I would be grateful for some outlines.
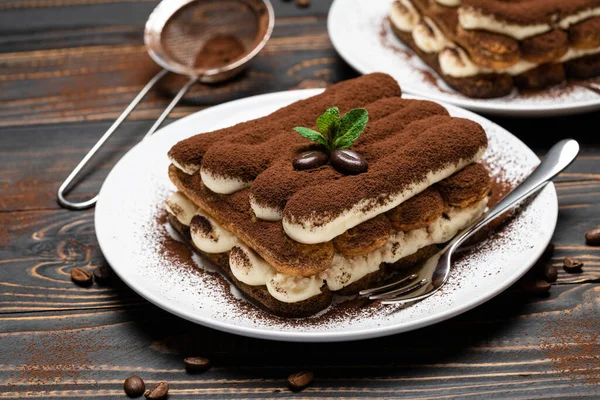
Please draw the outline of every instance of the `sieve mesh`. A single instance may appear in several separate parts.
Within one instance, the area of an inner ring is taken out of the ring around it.
[[[212,68],[220,67],[242,58],[253,50],[264,36],[264,24],[262,20],[265,13],[259,6],[262,2],[238,0],[206,0],[193,2],[179,9],[166,23],[160,37],[161,46],[171,59],[177,63],[193,69],[206,69],[206,52],[213,56],[211,60],[216,63]],[[232,53],[232,46],[236,51]]]

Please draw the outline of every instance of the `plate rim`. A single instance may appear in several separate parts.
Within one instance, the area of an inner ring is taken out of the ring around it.
[[[470,310],[488,301],[508,288],[527,272],[543,253],[554,233],[558,216],[558,201],[554,184],[550,183],[543,191],[549,191],[552,198],[552,206],[555,210],[548,210],[552,228],[537,242],[543,244],[531,258],[521,263],[526,266],[513,279],[498,286],[484,296],[452,308],[444,312],[420,319],[417,323],[380,326],[354,330],[350,332],[293,332],[241,326],[204,317],[185,310],[178,309],[168,300],[162,298],[145,287],[130,282],[127,275],[115,265],[113,256],[106,249],[106,238],[110,235],[110,231],[101,220],[104,208],[103,195],[118,170],[119,165],[143,146],[159,137],[167,134],[172,130],[203,113],[219,112],[225,109],[238,107],[246,102],[251,103],[260,99],[275,98],[271,101],[283,102],[290,99],[297,100],[315,95],[325,89],[300,89],[263,94],[239,99],[201,110],[180,119],[162,128],[151,137],[135,145],[116,163],[107,176],[99,192],[99,197],[94,214],[95,231],[99,246],[106,260],[123,282],[130,288],[149,302],[170,313],[192,322],[225,332],[261,339],[292,342],[341,342],[381,337],[414,330],[446,320]],[[466,113],[466,117],[483,120],[510,135],[535,156],[534,152],[518,138],[500,126],[489,120],[470,111],[442,102],[438,102],[450,111],[454,108]],[[402,95],[407,98],[422,99],[420,96]]]
[[[597,100],[592,99],[571,105],[557,104],[549,104],[541,106],[528,105],[515,107],[511,103],[497,104],[490,103],[485,99],[474,99],[449,98],[441,94],[424,92],[418,89],[414,90],[410,86],[399,82],[403,93],[419,96],[429,100],[449,104],[472,111],[482,112],[490,115],[522,117],[566,116],[589,112],[600,109],[600,95]],[[335,16],[343,10],[341,4],[349,0],[334,0],[328,12],[327,21],[327,32],[334,48],[341,58],[355,70],[362,74],[385,71],[367,68],[359,57],[354,57],[352,52],[342,44],[343,40],[336,35],[338,24],[342,24]],[[437,73],[427,66],[430,72]]]

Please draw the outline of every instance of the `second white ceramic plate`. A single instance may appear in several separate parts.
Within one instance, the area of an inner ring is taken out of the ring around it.
[[[328,29],[333,45],[339,53],[350,65],[363,74],[374,72],[385,72],[396,78],[404,92],[413,94],[463,107],[475,111],[491,114],[514,116],[551,116],[577,113],[600,109],[600,94],[584,87],[571,84],[567,87],[555,87],[536,94],[523,95],[516,92],[506,97],[494,99],[471,99],[455,91],[448,86],[424,63],[406,46],[401,43],[390,30],[387,15],[393,0],[335,0],[329,12],[328,21]]]
[[[250,305],[222,278],[210,273],[211,264],[200,257],[193,258],[197,267],[187,265],[166,253],[163,244],[167,235],[167,225],[160,218],[163,202],[174,187],[166,176],[169,163],[167,152],[177,142],[200,132],[206,132],[265,115],[298,100],[317,94],[322,90],[299,90],[252,97],[220,105],[191,115],[167,126],[129,151],[113,168],[101,189],[95,215],[95,227],[101,249],[109,263],[124,282],[147,300],[172,313],[194,322],[228,332],[265,339],[312,342],[343,341],[377,337],[415,329],[442,321],[473,308],[500,293],[520,278],[540,256],[549,242],[555,227],[558,210],[555,186],[550,185],[505,228],[486,240],[455,263],[450,279],[443,291],[409,308],[373,304],[345,310],[341,308],[325,311],[318,317],[296,320],[275,318]],[[483,159],[494,174],[509,184],[524,178],[539,161],[535,154],[517,138],[502,128],[486,119],[456,107],[444,105],[452,115],[471,119],[483,125],[489,139],[489,147]]]

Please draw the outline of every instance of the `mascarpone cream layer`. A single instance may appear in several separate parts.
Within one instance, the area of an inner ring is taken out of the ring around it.
[[[251,286],[261,286],[265,285],[270,295],[282,302],[293,303],[305,300],[320,294],[324,281],[330,290],[337,291],[359,280],[370,273],[377,271],[382,263],[394,263],[428,245],[445,242],[452,238],[457,232],[470,224],[484,212],[489,198],[486,198],[466,208],[450,208],[445,216],[440,217],[428,227],[407,232],[395,231],[384,246],[364,256],[345,256],[337,252],[334,256],[332,267],[316,275],[308,277],[291,276],[279,273],[259,255],[230,233],[228,233],[234,240],[223,234],[217,237],[216,243],[200,242],[192,241],[201,251],[214,252],[215,246],[229,247],[226,251],[230,251],[229,263],[232,274],[240,281]],[[174,214],[180,222],[190,220],[190,211],[196,207],[181,193],[174,193],[166,203],[167,212]],[[214,220],[209,219],[214,231],[218,225]],[[172,210],[187,210],[185,216]],[[225,241],[229,244],[225,246],[220,241]]]
[[[437,3],[443,6],[451,7],[455,7],[460,5],[461,4],[461,0],[436,0]]]
[[[334,291],[339,290],[348,285],[379,269],[381,263],[393,263],[415,253],[420,249],[429,245],[441,243],[448,241],[462,229],[469,225],[482,215],[487,205],[488,199],[487,197],[466,208],[451,208],[446,214],[448,218],[443,216],[439,218],[426,228],[417,229],[406,232],[396,230],[384,246],[366,255],[350,257],[336,252],[331,268],[320,273],[321,277],[326,281],[330,290]]]
[[[200,170],[200,165],[194,164],[188,163],[190,164],[181,164],[177,162],[174,158],[170,157],[169,158],[170,162],[176,167],[180,170],[184,172],[189,175],[193,175],[194,174],[199,170]]]
[[[425,52],[429,53],[434,52],[439,52],[448,46],[452,44],[440,30],[434,22],[429,17],[424,17],[419,23],[414,26],[412,33],[413,39],[418,47]]]
[[[430,186],[446,178],[470,164],[479,161],[486,149],[482,148],[475,156],[469,159],[462,159],[458,163],[434,172],[429,172],[424,180],[415,183],[409,188],[394,195],[388,196],[387,200],[383,205],[373,206],[373,199],[365,199],[357,203],[352,207],[331,220],[322,220],[317,217],[310,219],[297,221],[284,215],[283,222],[284,230],[289,237],[300,243],[313,244],[326,242],[342,234],[347,230],[391,209],[426,189]]]
[[[256,217],[263,220],[272,221],[277,221],[282,220],[283,210],[268,206],[262,205],[256,201],[255,197],[251,194],[249,197],[249,201],[252,209]]]
[[[591,17],[600,15],[600,7],[593,8],[576,13],[559,20],[557,15],[552,15],[552,20],[557,22],[553,24],[544,23],[523,25],[513,23],[503,20],[497,18],[493,15],[485,13],[472,7],[460,7],[458,10],[458,16],[459,24],[465,29],[475,30],[479,29],[502,34],[521,40],[540,34],[547,32],[555,28],[567,29],[572,25]]]
[[[252,182],[233,178],[215,175],[209,171],[201,167],[200,172],[203,184],[207,187],[212,191],[219,194],[231,194],[236,192],[240,190],[251,186]]]
[[[234,276],[240,281],[249,285],[254,286],[266,285],[268,280],[278,272],[275,269],[246,245],[239,243],[231,248],[231,253],[229,259],[230,268]]]
[[[176,217],[179,222],[190,227],[190,232],[193,244],[199,249],[207,253],[224,253],[230,251],[229,264],[232,274],[240,281],[251,286],[266,286],[270,295],[283,302],[292,303],[302,301],[321,293],[323,282],[318,276],[304,277],[291,276],[279,273],[261,257],[230,232],[226,230],[212,218],[204,213],[184,195],[179,192],[174,192],[165,202],[166,211]],[[205,228],[207,224],[202,223],[202,230],[191,221],[198,216],[203,217],[210,226],[210,230]]]
[[[167,212],[176,217],[177,220],[182,224],[186,226],[190,226],[193,216],[197,214],[198,208],[194,203],[189,200],[186,196],[179,192],[174,192],[165,202],[165,208]]]
[[[406,32],[411,32],[416,24],[420,22],[421,18],[419,13],[410,1],[411,0],[398,0],[392,3],[392,7],[389,16],[394,25],[400,30]]]
[[[488,73],[505,73],[514,76],[521,74],[540,65],[524,60],[520,60],[515,64],[507,68],[501,69],[493,69],[482,67],[472,62],[469,56],[462,48],[456,47],[446,48],[439,53],[438,59],[442,72],[446,75],[458,78],[468,77]]]
[[[207,253],[216,254],[226,252],[239,242],[237,237],[225,229],[213,219],[199,209],[198,209],[194,218],[198,218],[198,224],[194,224],[196,222],[193,218],[190,227],[190,233],[192,241],[197,247]]]
[[[413,24],[412,35],[416,45],[423,51],[428,53],[437,52],[441,71],[446,75],[457,78],[465,78],[488,73],[505,73],[514,76],[521,74],[539,66],[538,64],[522,60],[507,68],[499,69],[492,69],[480,66],[474,63],[465,51],[461,48],[457,46],[445,36],[431,19],[426,17]],[[588,55],[595,54],[600,52],[600,47],[592,49],[580,49],[570,48],[566,54],[556,62],[563,62]],[[393,7],[390,12],[390,16],[394,13],[398,14],[408,12],[401,8]],[[401,17],[390,18],[395,25],[395,19],[401,19]]]

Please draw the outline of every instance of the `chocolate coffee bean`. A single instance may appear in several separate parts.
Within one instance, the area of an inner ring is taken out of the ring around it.
[[[570,273],[577,273],[581,272],[581,270],[584,264],[580,261],[579,260],[574,258],[566,257],[563,262],[563,266],[565,270],[566,271]]]
[[[550,264],[545,264],[542,268],[541,273],[541,277],[547,282],[551,283],[556,282],[558,275],[558,273],[557,268]]]
[[[523,279],[518,283],[522,291],[528,294],[532,294],[537,295],[543,294],[549,292],[551,285],[549,282],[543,280],[527,279]]]
[[[102,284],[109,282],[113,277],[113,273],[110,267],[109,267],[105,265],[104,265],[96,267],[93,271],[93,275],[96,282]]]
[[[124,391],[128,397],[135,398],[141,396],[145,391],[145,384],[143,380],[138,376],[129,376],[124,382]]]
[[[168,393],[169,387],[167,382],[159,382],[150,389],[145,392],[144,395],[147,399],[152,400],[161,400],[166,398]]]
[[[184,359],[184,362],[186,370],[193,372],[206,371],[210,366],[210,361],[208,358],[198,357],[189,357]]]
[[[331,164],[339,171],[343,173],[350,174],[358,174],[367,171],[368,165],[366,161],[357,153],[351,150],[345,149],[335,149],[331,154]]]
[[[313,378],[313,372],[304,371],[289,375],[287,381],[290,389],[294,391],[298,391],[302,390],[308,386],[312,382]]]
[[[600,246],[600,228],[596,228],[591,230],[587,232],[585,237],[586,239],[586,243],[591,246]]]
[[[71,270],[71,278],[75,283],[79,285],[86,286],[90,285],[93,281],[93,274],[88,271],[84,269],[77,267],[76,267]]]
[[[327,154],[322,151],[315,150],[304,152],[295,157],[292,163],[294,168],[297,170],[303,170],[315,168],[319,167],[326,164],[329,158]]]

